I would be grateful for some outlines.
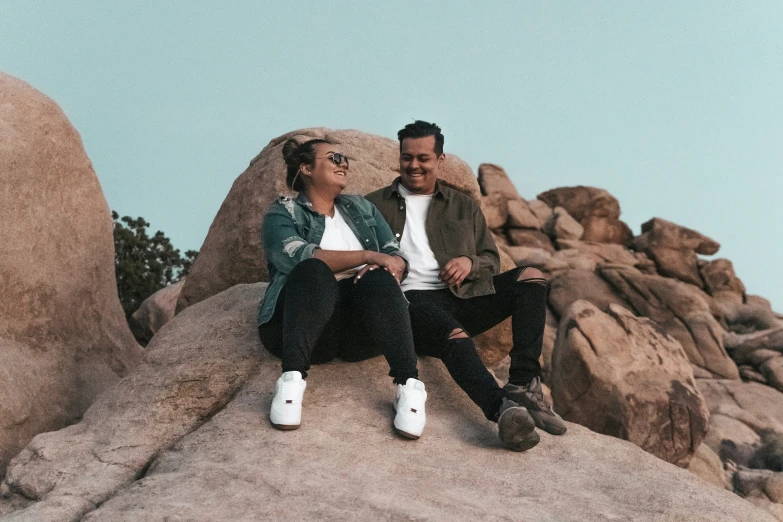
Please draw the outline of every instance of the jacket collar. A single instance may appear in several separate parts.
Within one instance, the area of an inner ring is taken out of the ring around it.
[[[305,191],[300,191],[296,198],[297,203],[311,212],[318,214],[313,208],[312,204],[307,197],[304,192]],[[346,203],[346,198],[341,194],[335,198],[335,205],[337,206],[344,207]]]
[[[394,195],[401,197],[399,190],[399,185],[401,181],[401,177],[397,177],[391,184],[385,188],[383,194],[382,193],[384,199],[390,199]],[[442,189],[444,188],[439,179],[436,179],[435,188],[433,195],[442,197],[444,199],[449,199],[449,196],[447,192]]]

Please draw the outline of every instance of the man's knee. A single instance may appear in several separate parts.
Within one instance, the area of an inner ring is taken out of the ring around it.
[[[469,338],[467,337],[469,337],[467,333],[461,328],[454,328],[450,333],[448,337],[448,340]]]
[[[525,267],[519,271],[517,278],[518,282],[532,283],[536,283],[545,285],[549,283],[548,282],[543,273],[539,269],[532,267]]]

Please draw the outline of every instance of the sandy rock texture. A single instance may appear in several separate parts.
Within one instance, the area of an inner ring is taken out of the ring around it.
[[[733,490],[729,481],[720,458],[711,448],[704,443],[702,443],[695,452],[691,460],[687,469],[702,479],[722,489]]]
[[[128,328],[116,291],[112,220],[99,183],[79,135],[56,103],[21,80],[0,73],[0,246],[0,388],[0,477],[10,459],[38,433],[57,429],[77,420],[101,391],[111,385],[138,363],[143,354]]]
[[[165,323],[174,317],[178,297],[184,284],[184,280],[180,281],[159,290],[143,301],[138,310],[133,313],[129,322],[132,331],[137,340],[146,345]]]
[[[738,379],[739,373],[736,364],[727,353],[723,342],[724,330],[714,316],[710,297],[696,286],[671,278],[644,274],[635,268],[624,265],[607,265],[599,268],[599,273],[612,287],[615,292],[631,304],[635,313],[653,320],[667,333],[678,340],[682,345],[691,362],[707,376]]]
[[[479,166],[478,179],[482,194],[486,196],[499,196],[503,199],[508,200],[516,200],[520,198],[516,188],[505,171],[501,166],[492,164],[484,163]]]
[[[708,237],[698,232],[660,218],[653,218],[642,225],[642,234],[633,239],[633,246],[635,250],[645,252],[656,264],[661,275],[672,277],[697,286],[704,288],[704,282],[699,271],[697,254],[706,255],[714,255],[720,249],[720,244]]]
[[[97,402],[79,425],[40,437],[14,461],[12,473],[2,487],[8,496],[0,505],[8,513],[3,521],[258,520],[337,519],[346,520],[393,520],[518,519],[522,512],[527,519],[577,521],[634,520],[725,520],[770,521],[776,519],[749,503],[647,453],[633,444],[594,433],[574,424],[562,438],[544,434],[538,447],[522,454],[504,450],[496,436],[495,428],[451,381],[439,360],[420,360],[420,373],[428,388],[428,425],[419,441],[400,440],[391,430],[393,387],[382,357],[351,364],[336,362],[314,367],[308,380],[302,428],[292,432],[276,431],[266,419],[280,362],[266,355],[255,335],[255,308],[265,285],[238,285],[181,313],[163,328],[149,346],[150,362],[141,366]],[[29,499],[26,507],[9,512],[9,507],[22,490]]]
[[[697,387],[707,402],[710,412],[710,427],[704,442],[724,460],[730,460],[737,464],[746,466],[750,465],[765,440],[783,440],[783,393],[771,387],[758,383],[733,380],[707,379],[697,379]]]
[[[249,167],[236,180],[216,216],[179,297],[177,307],[178,312],[189,306],[220,292],[236,284],[264,281],[269,277],[259,235],[264,214],[271,203],[279,194],[290,193],[285,186],[286,171],[281,151],[286,140],[294,138],[301,142],[316,138],[327,139],[349,156],[351,165],[346,194],[366,194],[390,184],[399,174],[399,145],[397,141],[354,130],[333,130],[322,128],[310,128],[291,132],[274,139],[250,163]],[[470,167],[455,155],[447,154],[439,176],[448,184],[468,194],[478,200],[480,195],[478,183]]]
[[[727,333],[724,337],[724,341],[734,360],[740,365],[740,369],[745,379],[765,383],[783,392],[783,326],[746,334]]]
[[[662,332],[648,319],[636,317],[624,307],[612,303],[606,314],[589,302],[580,300],[572,304],[561,321],[552,357],[552,391],[555,409],[566,419],[602,433],[631,441],[664,460],[683,467],[687,466],[705,434],[709,415],[707,406],[697,390],[689,362],[680,344]]]
[[[593,187],[581,186],[556,188],[538,195],[537,198],[552,208],[561,207],[583,227],[583,233],[580,237],[584,240],[605,243],[628,244],[633,236],[631,231],[627,224],[619,220],[620,214],[620,206],[618,200],[605,190]]]

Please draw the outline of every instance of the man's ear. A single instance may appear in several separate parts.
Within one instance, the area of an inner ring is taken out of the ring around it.
[[[440,167],[445,159],[446,155],[447,154],[443,153],[438,157],[437,161],[438,163],[438,167],[439,165]]]

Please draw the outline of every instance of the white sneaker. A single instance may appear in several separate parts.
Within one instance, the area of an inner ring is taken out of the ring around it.
[[[283,430],[291,430],[299,428],[301,422],[302,400],[306,385],[306,381],[302,379],[301,373],[297,371],[290,371],[282,374],[280,378],[276,381],[276,388],[275,395],[272,401],[269,418],[272,425],[277,428]]]
[[[425,403],[427,398],[424,383],[414,378],[409,378],[405,385],[398,384],[394,404],[396,415],[394,421],[394,428],[401,435],[407,438],[414,439],[418,439],[421,435],[426,422]]]

